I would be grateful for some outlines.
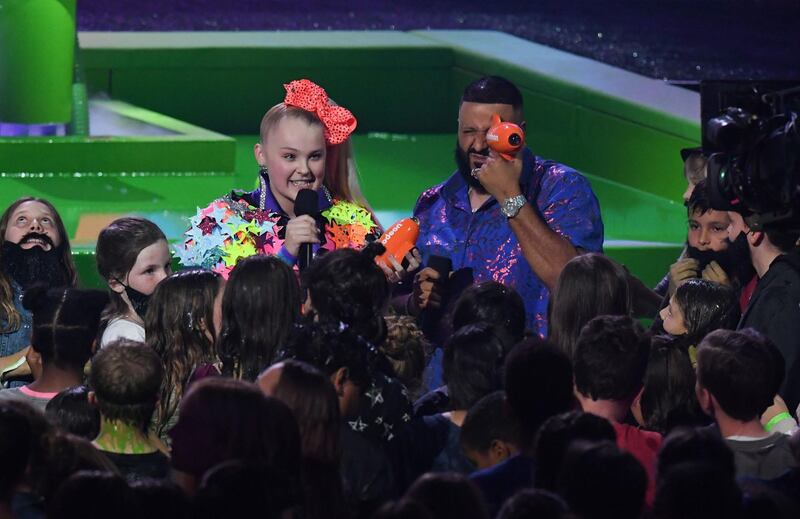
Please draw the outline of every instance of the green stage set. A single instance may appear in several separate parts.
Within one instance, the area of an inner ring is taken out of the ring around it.
[[[47,197],[60,210],[72,239],[83,285],[98,285],[92,254],[96,232],[117,215],[136,213],[155,220],[172,240],[179,238],[197,207],[233,188],[253,188],[257,171],[252,151],[262,114],[282,97],[282,84],[304,77],[323,85],[334,99],[351,109],[360,122],[353,139],[364,192],[385,226],[410,213],[420,192],[447,177],[454,169],[453,155],[458,99],[464,85],[484,74],[502,74],[518,84],[525,97],[529,144],[537,154],[571,165],[586,174],[600,200],[606,230],[605,251],[647,282],[654,285],[678,254],[685,236],[685,213],[679,199],[684,187],[679,149],[699,144],[699,95],[603,64],[493,31],[343,32],[306,32],[78,33],[75,73],[70,72],[68,119],[35,120],[31,110],[19,120],[4,118],[10,109],[0,109],[0,122],[68,122],[66,137],[0,137],[0,206],[24,195]],[[7,52],[0,50],[0,67],[10,68]],[[0,0],[0,7],[16,4],[20,2]],[[16,87],[2,83],[0,92]]]

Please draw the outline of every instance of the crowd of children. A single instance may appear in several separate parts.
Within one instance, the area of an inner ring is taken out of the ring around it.
[[[28,382],[0,389],[0,519],[124,517],[429,518],[779,518],[800,517],[800,444],[786,354],[763,335],[751,329],[735,330],[753,292],[754,268],[727,236],[728,213],[711,209],[703,194],[702,157],[687,157],[687,248],[649,297],[664,300],[649,331],[633,317],[638,295],[625,268],[600,253],[579,254],[566,264],[552,287],[546,338],[526,331],[526,304],[512,285],[487,280],[464,289],[437,317],[436,334],[424,334],[431,312],[411,317],[391,303],[395,290],[420,266],[420,254],[411,253],[393,269],[378,266],[380,226],[360,192],[349,137],[357,122],[350,112],[332,102],[321,88],[305,79],[287,84],[287,98],[265,114],[255,155],[260,168],[258,189],[219,198],[198,213],[176,252],[184,268],[174,273],[167,239],[155,224],[138,216],[116,219],[98,235],[96,266],[109,290],[33,286],[25,291],[21,304],[32,315]],[[315,192],[323,218],[295,214],[294,200],[304,188]],[[310,246],[313,261],[305,266],[303,248]]]

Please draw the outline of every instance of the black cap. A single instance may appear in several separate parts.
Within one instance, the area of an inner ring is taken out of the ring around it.
[[[695,147],[684,148],[680,150],[681,158],[684,163],[691,155],[698,153],[704,155],[703,147],[699,146]]]

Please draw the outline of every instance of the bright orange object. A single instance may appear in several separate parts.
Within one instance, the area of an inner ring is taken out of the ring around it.
[[[516,154],[525,145],[525,137],[524,132],[519,125],[509,122],[503,122],[498,114],[492,116],[492,127],[487,131],[486,138],[489,147],[506,160],[513,160]]]
[[[376,258],[376,262],[385,266],[390,269],[394,268],[389,259],[389,254],[396,260],[398,264],[401,264],[406,254],[414,248],[420,232],[419,225],[417,219],[412,217],[403,219],[397,222],[385,231],[383,235],[379,238],[379,242],[386,248],[386,252],[380,256]]]

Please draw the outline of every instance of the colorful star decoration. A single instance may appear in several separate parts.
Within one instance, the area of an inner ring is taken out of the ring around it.
[[[184,234],[184,241],[175,247],[176,256],[184,267],[202,267],[218,272],[226,279],[239,260],[256,254],[267,255],[276,255],[283,246],[283,240],[277,234],[283,229],[279,222],[281,214],[258,209],[239,200],[234,201],[228,196],[213,202],[203,209],[198,208],[197,214],[189,219],[190,227]],[[320,247],[330,250],[341,248],[360,248],[365,245],[367,234],[380,231],[369,211],[355,204],[344,201],[334,201],[333,205],[321,214],[326,219],[325,232],[326,242]]]

